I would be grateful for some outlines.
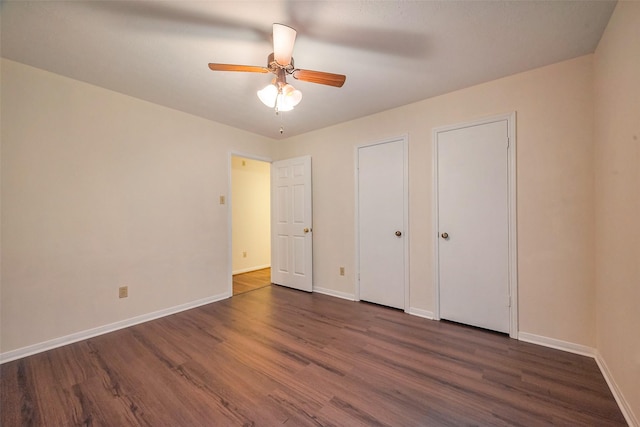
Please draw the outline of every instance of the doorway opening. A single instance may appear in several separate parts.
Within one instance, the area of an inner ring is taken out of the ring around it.
[[[232,295],[237,295],[271,285],[271,206],[270,202],[271,164],[266,161],[231,154],[231,213],[231,251]]]

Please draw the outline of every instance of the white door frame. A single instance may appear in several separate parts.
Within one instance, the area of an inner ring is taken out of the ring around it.
[[[233,294],[233,280],[232,249],[232,157],[240,157],[253,160],[263,161],[270,164],[274,161],[271,158],[258,156],[237,151],[230,151],[228,154],[228,171],[226,204],[227,206],[227,246],[228,250],[227,275],[227,289],[225,297],[231,297]]]
[[[409,207],[408,176],[408,133],[398,137],[386,139],[374,142],[359,144],[354,149],[354,160],[355,166],[354,170],[355,192],[355,217],[354,221],[355,225],[355,248],[356,252],[355,257],[356,283],[355,300],[360,302],[360,265],[359,234],[359,187],[358,183],[359,177],[359,161],[358,150],[361,148],[393,142],[402,141],[404,149],[403,164],[404,172],[403,181],[404,193],[403,197],[404,203],[403,209],[404,213],[403,223],[404,243],[404,311],[409,313],[410,307],[409,267],[409,222],[408,211]]]
[[[508,244],[509,260],[508,258],[510,303],[510,320],[509,337],[518,339],[518,323],[517,246],[516,181],[516,111],[510,113],[443,127],[434,128],[432,141],[433,151],[433,210],[434,276],[435,301],[434,320],[440,320],[440,301],[439,246],[440,240],[439,236],[438,199],[438,133],[506,120],[508,129],[507,167],[508,173],[507,183],[508,187],[508,231],[509,235]]]

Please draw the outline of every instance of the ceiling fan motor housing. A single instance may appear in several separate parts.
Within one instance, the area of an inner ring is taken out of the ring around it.
[[[277,70],[284,70],[288,74],[292,74],[294,70],[294,59],[292,56],[289,64],[285,66],[278,63],[275,59],[274,53],[271,53],[268,57],[268,61],[267,68],[275,74],[278,74]]]

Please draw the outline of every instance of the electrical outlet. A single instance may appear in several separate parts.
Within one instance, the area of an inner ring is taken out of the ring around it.
[[[345,269],[344,267],[340,267],[339,271],[340,275],[340,276],[344,276],[345,274]]]
[[[128,296],[128,286],[121,286],[123,287],[119,287],[119,298],[127,298]]]
[[[243,258],[246,258],[247,257],[247,253],[248,252],[244,251],[243,251],[242,255],[243,253]]]

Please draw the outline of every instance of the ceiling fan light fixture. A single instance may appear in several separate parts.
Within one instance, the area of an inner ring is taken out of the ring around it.
[[[293,110],[294,106],[287,102],[287,101],[284,94],[279,94],[277,98],[276,107],[276,112],[287,112]]]
[[[257,95],[261,102],[265,105],[270,108],[275,108],[276,102],[278,95],[278,91],[277,87],[273,84],[269,84],[262,89],[257,91]]]
[[[293,110],[293,108],[299,104],[302,98],[302,93],[289,84],[282,84],[277,82],[273,82],[257,92],[257,96],[264,105],[270,108],[274,108],[279,112],[284,112]]]
[[[293,108],[299,104],[302,98],[302,93],[291,85],[287,83],[282,89],[282,97],[285,104],[289,105]]]
[[[274,54],[275,61],[280,65],[284,67],[288,66],[291,62],[294,44],[296,37],[296,30],[286,25],[274,23],[273,26],[273,32]]]

